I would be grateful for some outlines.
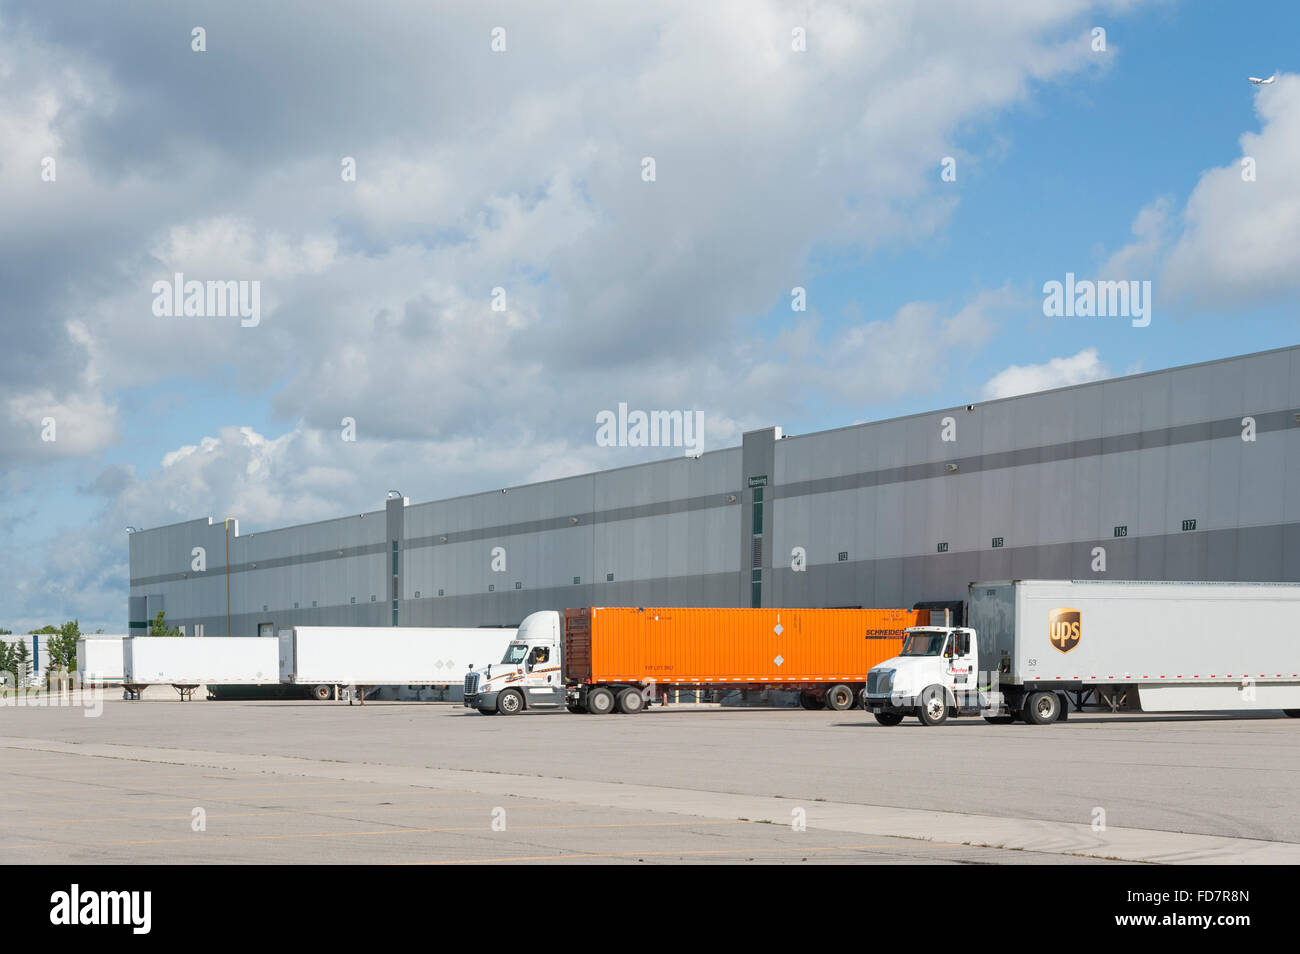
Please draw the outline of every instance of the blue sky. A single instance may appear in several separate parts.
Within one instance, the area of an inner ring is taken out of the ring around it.
[[[778,423],[794,434],[986,398],[1295,344],[1300,273],[1300,77],[1293,53],[1300,8],[1282,1],[1251,4],[1249,17],[1222,3],[1010,1],[997,19],[956,1],[913,9],[864,3],[665,5],[635,12],[579,2],[561,14],[510,3],[450,6],[437,18],[419,3],[387,5],[363,24],[343,4],[201,4],[181,12],[161,2],[59,18],[43,4],[0,0],[0,54],[18,68],[0,96],[0,255],[11,346],[0,376],[0,445],[7,465],[0,514],[10,592],[0,604],[0,625],[16,629],[77,616],[89,627],[122,628],[126,597],[125,528],[235,514],[243,532],[378,507],[392,485],[418,501],[632,463],[647,451],[595,446],[594,413],[617,405],[704,410],[710,448],[734,445],[744,429]],[[260,279],[266,298],[261,326],[160,319],[149,312],[151,282],[177,271],[199,279]],[[1153,322],[1044,317],[1043,282],[1101,274],[1154,283]],[[1258,181],[1244,185],[1235,171],[1245,134],[1259,160]],[[510,50],[494,57],[485,38],[492,25],[507,24]],[[59,419],[58,443],[34,439],[46,414]],[[807,52],[787,50],[792,23],[808,29]],[[191,24],[206,24],[208,50],[189,50]],[[57,184],[34,173],[51,153],[60,161]],[[358,419],[358,443],[338,440],[343,415]],[[357,182],[340,181],[340,156],[358,158]],[[792,286],[808,288],[809,311],[790,312]],[[957,156],[957,182],[940,181],[942,156]],[[506,314],[488,307],[494,286],[511,295]],[[643,155],[660,163],[655,183],[639,176]],[[1089,49],[1091,27],[1106,28],[1106,52]],[[1257,89],[1245,77],[1277,72],[1277,83]]]

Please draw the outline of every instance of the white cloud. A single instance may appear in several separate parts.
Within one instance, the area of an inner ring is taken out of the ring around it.
[[[1104,379],[1110,376],[1110,370],[1100,358],[1096,348],[1088,347],[1072,356],[1052,358],[1046,363],[1034,365],[1013,365],[1000,372],[986,383],[983,390],[984,399],[989,400],[1031,393]]]
[[[1115,253],[1101,269],[1102,277],[1135,278],[1159,274],[1159,295],[1190,307],[1244,309],[1300,290],[1300,180],[1294,159],[1300,152],[1300,74],[1279,74],[1278,81],[1253,93],[1261,130],[1241,135],[1241,156],[1202,174],[1183,208],[1175,211],[1168,197],[1155,200],[1140,211],[1133,224],[1134,241]],[[1243,159],[1253,162],[1254,181],[1243,178]]]

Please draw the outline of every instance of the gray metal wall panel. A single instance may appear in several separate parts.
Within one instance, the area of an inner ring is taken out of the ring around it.
[[[524,608],[559,608],[584,602],[748,605],[750,565],[746,476],[767,472],[763,598],[771,605],[902,605],[915,598],[954,598],[974,578],[1089,576],[1092,547],[1105,546],[1110,578],[1296,579],[1300,561],[1300,429],[1290,418],[1300,407],[1300,348],[978,405],[971,413],[961,407],[774,442],[764,463],[742,448],[497,491],[404,508],[402,623],[413,625],[500,623]],[[388,619],[390,568],[383,511],[231,538],[233,628],[255,626],[265,615],[337,625]],[[131,596],[148,597],[175,623],[202,622],[211,635],[225,631],[224,526],[205,518],[130,535]],[[1240,442],[1238,420],[1248,413],[1265,422],[1255,443]],[[507,547],[508,572],[494,575],[487,566],[494,544]],[[793,545],[808,549],[809,571],[798,575],[788,569]],[[207,573],[190,572],[192,546],[207,548]],[[940,441],[941,420],[955,418],[958,440]],[[1197,532],[1180,533],[1181,519],[1197,519]],[[435,541],[441,533],[466,537],[444,545]],[[1129,527],[1129,538],[1111,537],[1119,524]],[[963,463],[955,475],[942,469],[949,460]],[[756,450],[764,431],[746,437]],[[939,541],[948,541],[950,553],[935,553]]]

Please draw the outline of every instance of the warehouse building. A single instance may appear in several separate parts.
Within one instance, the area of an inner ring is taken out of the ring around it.
[[[598,605],[885,607],[962,598],[969,581],[1016,578],[1300,581],[1300,346],[804,435],[782,435],[778,427],[748,432],[739,447],[426,503],[391,494],[382,509],[311,524],[240,534],[237,520],[200,519],[130,534],[129,626],[138,635],[159,610],[191,635],[270,634],[287,625],[513,625],[533,610]]]

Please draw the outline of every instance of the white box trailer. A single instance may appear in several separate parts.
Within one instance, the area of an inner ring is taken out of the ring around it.
[[[190,698],[195,687],[208,684],[243,685],[277,684],[278,680],[278,640],[268,637],[130,637],[123,641],[123,684],[131,694],[137,696],[144,687],[154,684],[169,684],[177,688],[183,698]]]
[[[125,636],[96,634],[86,636],[78,640],[76,651],[76,676],[80,685],[120,686],[123,682],[124,672],[124,647]]]
[[[316,698],[329,699],[337,686],[364,688],[383,686],[461,686],[469,666],[500,659],[517,631],[511,628],[330,627],[298,626],[279,631],[279,678],[282,683],[303,686]]]
[[[1300,656],[1295,621],[1300,615],[1300,583],[1057,581],[1026,580],[970,584],[966,627],[918,627],[910,630],[901,655],[870,670],[864,698],[880,723],[890,725],[911,714],[932,725],[963,711],[980,711],[991,721],[1054,722],[1066,715],[1071,692],[1078,704],[1090,697],[1113,711],[1182,712],[1279,710],[1300,717]]]

